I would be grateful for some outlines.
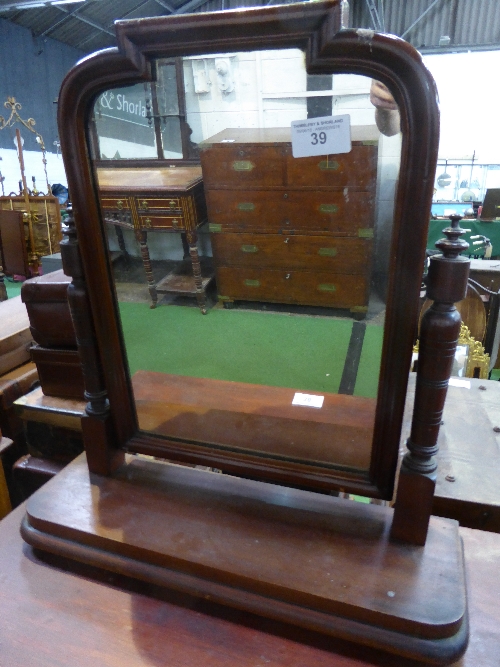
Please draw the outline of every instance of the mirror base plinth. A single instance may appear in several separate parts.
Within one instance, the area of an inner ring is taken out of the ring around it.
[[[83,454],[30,498],[22,528],[23,539],[37,549],[182,592],[339,638],[432,664],[445,665],[457,660],[466,648],[468,636],[467,603],[462,547],[457,522],[432,516],[424,548],[390,541],[392,509],[196,469],[130,457],[110,478],[90,474]]]

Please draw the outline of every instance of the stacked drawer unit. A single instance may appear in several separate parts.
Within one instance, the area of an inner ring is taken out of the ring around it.
[[[167,197],[155,197],[150,194],[142,194],[142,196],[127,196],[116,194],[112,196],[101,196],[101,205],[104,212],[106,222],[123,228],[162,231],[184,231],[192,226],[196,226],[192,216],[185,212],[186,203],[179,198]]]
[[[36,364],[42,390],[45,395],[63,398],[84,399],[84,383],[73,323],[67,298],[67,291],[71,278],[63,273],[63,269],[25,281],[22,287],[21,295],[29,317],[31,334],[36,344],[31,347],[31,359]]]
[[[372,259],[378,144],[378,132],[374,126],[352,128],[352,149],[350,153],[318,157],[293,158],[289,129],[228,129],[201,143],[201,160],[219,297],[225,303],[240,300],[273,302],[342,308],[361,314],[367,312]]]
[[[101,204],[106,222],[119,226],[138,230],[175,231],[186,231],[193,230],[203,222],[206,216],[200,167],[186,167],[146,169],[116,168],[101,168],[97,170]]]
[[[200,166],[191,166],[146,168],[97,168],[101,205],[104,221],[115,226],[120,250],[127,256],[122,228],[134,230],[136,238],[141,247],[141,255],[152,300],[152,307],[156,306],[158,293],[171,293],[197,296],[201,309],[205,308],[205,289],[213,276],[212,272],[202,271],[196,245],[198,228],[206,222],[206,207]],[[191,263],[190,276],[182,266],[154,284],[148,245],[148,232],[181,233],[184,258],[190,257]]]

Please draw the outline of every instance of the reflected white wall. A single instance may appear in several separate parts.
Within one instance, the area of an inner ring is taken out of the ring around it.
[[[423,57],[424,62],[432,74],[436,82],[439,94],[441,117],[439,155],[440,159],[471,159],[475,150],[477,160],[481,162],[500,163],[500,135],[499,128],[500,87],[495,83],[500,66],[500,51],[491,51],[428,55]]]

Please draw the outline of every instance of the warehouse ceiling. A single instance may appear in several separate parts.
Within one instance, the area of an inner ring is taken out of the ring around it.
[[[280,4],[279,0],[199,0],[0,0],[0,17],[30,30],[36,38],[52,38],[87,53],[100,49],[116,45],[113,22],[118,19],[129,19],[204,11],[215,11],[245,7]],[[352,27],[369,28],[401,36],[423,52],[428,53],[500,48],[500,14],[497,0],[413,0],[406,2],[399,0],[350,0]]]

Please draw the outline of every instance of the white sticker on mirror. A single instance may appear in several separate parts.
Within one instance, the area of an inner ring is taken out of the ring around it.
[[[471,383],[471,382],[467,380],[463,380],[453,377],[452,376],[449,380],[449,386],[461,387],[470,389]]]
[[[322,117],[295,121],[291,122],[292,153],[294,158],[328,155],[332,154],[347,153],[351,150],[350,114]]]
[[[323,404],[324,400],[324,396],[312,395],[296,392],[292,401],[292,405],[297,405],[317,408],[321,408]]]

